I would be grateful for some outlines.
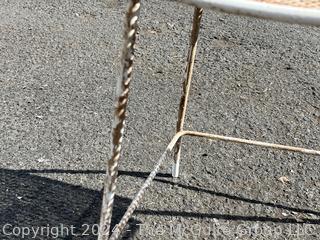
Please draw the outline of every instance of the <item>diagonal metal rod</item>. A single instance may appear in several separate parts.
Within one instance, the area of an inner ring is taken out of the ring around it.
[[[116,226],[109,240],[115,240],[119,239],[127,224],[134,211],[135,211],[142,199],[143,195],[148,187],[149,187],[154,179],[160,168],[163,162],[166,158],[166,156],[170,149],[167,148],[158,161],[153,170],[149,175],[148,177],[132,201],[127,210],[120,221]]]
[[[156,164],[153,170],[148,177],[132,201],[127,210],[120,221],[117,225],[109,240],[115,240],[119,239],[127,224],[134,211],[135,211],[142,199],[143,195],[154,179],[167,155],[174,147],[178,141],[181,137],[186,136],[204,137],[205,138],[243,144],[253,145],[270,148],[290,151],[303,153],[305,154],[316,155],[320,156],[320,151],[298,147],[269,143],[239,138],[229,137],[221,135],[212,134],[193,131],[181,131],[176,134],[172,139],[164,152]]]
[[[140,7],[140,0],[131,0],[126,14],[126,18],[124,36],[125,40],[122,53],[122,63],[123,67],[122,72],[122,77],[117,81],[115,105],[112,135],[111,157],[107,162],[106,171],[106,175],[104,183],[104,189],[101,213],[100,218],[100,223],[98,240],[107,240],[109,237],[111,222],[113,205],[115,192],[118,173],[118,164],[120,156],[125,123],[126,111],[129,93],[129,87],[132,76],[132,68],[134,56],[134,47],[136,36],[137,21]]]
[[[195,8],[194,10],[192,30],[191,32],[187,62],[183,84],[183,90],[182,95],[180,100],[180,104],[177,124],[177,128],[176,132],[179,132],[183,130],[185,119],[187,108],[188,100],[190,92],[191,83],[194,64],[195,59],[198,40],[200,26],[203,10],[202,8]],[[180,138],[176,144],[174,156],[174,162],[172,172],[173,177],[178,177],[179,171],[180,159],[181,151],[181,147],[182,143]]]

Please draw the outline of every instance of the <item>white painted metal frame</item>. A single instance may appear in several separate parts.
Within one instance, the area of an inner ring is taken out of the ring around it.
[[[111,218],[118,172],[118,164],[120,157],[122,141],[125,123],[126,110],[129,94],[129,86],[131,82],[134,56],[134,43],[135,45],[137,23],[140,6],[140,0],[130,0],[130,4],[126,15],[124,39],[125,39],[122,55],[122,60],[123,66],[122,77],[117,80],[117,90],[115,102],[114,121],[112,133],[112,146],[111,157],[106,163],[106,176],[104,184],[104,192],[100,223],[99,240],[114,240],[119,239],[130,218],[140,202],[144,193],[149,186],[159,170],[161,165],[165,159],[167,154],[175,148],[175,160],[173,166],[173,177],[178,177],[179,171],[180,150],[182,137],[187,135],[243,144],[248,144],[258,146],[298,152],[320,156],[320,151],[309,149],[283,145],[212,134],[193,131],[184,131],[183,126],[184,118],[186,113],[188,97],[191,85],[192,71],[196,53],[196,49],[200,24],[203,8],[210,8],[232,13],[252,16],[277,20],[294,23],[306,24],[320,26],[320,9],[306,9],[264,3],[251,0],[176,0],[196,6],[194,14],[186,71],[183,83],[183,91],[180,103],[180,107],[177,126],[177,132],[160,158],[152,171],[136,195],[122,218],[111,234]]]

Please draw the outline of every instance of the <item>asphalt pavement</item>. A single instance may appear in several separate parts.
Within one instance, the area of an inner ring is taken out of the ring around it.
[[[120,56],[122,43],[123,19],[128,1],[102,0],[85,1],[81,0],[2,0],[0,4],[0,192],[0,239],[96,239],[105,162],[110,153],[110,134],[115,82],[121,76]],[[167,161],[130,222],[125,238],[136,239],[320,239],[320,157],[194,138],[185,138],[182,153],[181,174],[178,180],[170,178],[171,158]],[[270,142],[319,149],[320,135],[320,28],[279,23],[247,17],[240,17],[208,10],[204,12],[200,35],[200,39],[185,129],[209,132]],[[114,220],[118,220],[174,134],[193,11],[193,7],[169,1],[143,0],[139,24],[139,32],[124,143],[124,149],[121,161]]]

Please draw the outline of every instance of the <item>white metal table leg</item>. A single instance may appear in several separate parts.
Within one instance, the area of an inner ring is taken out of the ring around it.
[[[183,84],[183,91],[180,102],[179,115],[178,113],[177,132],[179,132],[183,130],[189,95],[193,70],[196,53],[198,38],[203,10],[202,8],[198,8],[196,7],[194,11],[193,22],[192,30],[190,39],[188,55],[187,62]],[[172,169],[172,177],[178,177],[179,175],[181,147],[182,142],[180,138],[175,146],[174,159],[174,163]]]

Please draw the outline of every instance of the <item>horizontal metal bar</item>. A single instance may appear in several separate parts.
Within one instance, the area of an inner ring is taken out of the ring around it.
[[[202,137],[210,139],[218,140],[237,143],[264,147],[271,148],[280,150],[284,150],[303,153],[305,154],[316,155],[320,156],[320,151],[312,149],[308,149],[304,148],[285,145],[270,143],[259,141],[245,139],[239,138],[231,137],[220,135],[206,133],[194,131],[181,131],[176,134],[171,141],[168,147],[171,150],[174,146],[178,139],[182,137],[183,136],[191,136]]]

